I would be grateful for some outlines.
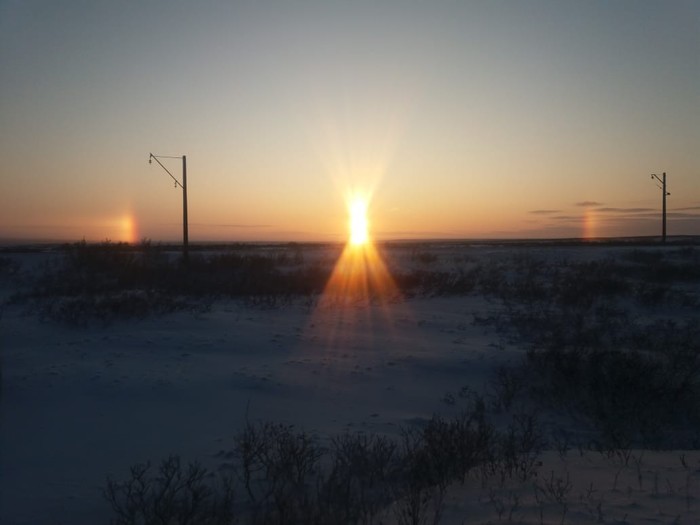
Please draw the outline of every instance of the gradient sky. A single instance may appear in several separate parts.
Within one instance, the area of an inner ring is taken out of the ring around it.
[[[190,240],[344,240],[347,235],[346,196],[352,192],[371,196],[369,218],[374,235],[381,238],[567,237],[659,234],[661,192],[650,179],[650,173],[669,173],[669,234],[700,234],[700,1],[581,1],[307,2],[53,1],[0,0],[0,239],[177,240],[181,234],[181,193],[159,166],[148,164],[148,153],[188,156]],[[182,164],[173,159],[166,164],[179,177]]]

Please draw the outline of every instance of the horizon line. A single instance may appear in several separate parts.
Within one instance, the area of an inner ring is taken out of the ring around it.
[[[558,243],[575,243],[579,244],[624,242],[629,243],[656,243],[661,241],[661,235],[632,235],[634,236],[558,237],[452,237],[439,238],[435,237],[397,238],[378,239],[373,241],[374,244],[410,244],[414,243],[427,244],[465,243],[482,244],[535,244]],[[0,238],[0,247],[4,247],[51,246],[58,247],[83,243],[94,246],[104,244],[123,245],[131,247],[137,247],[146,243],[157,246],[176,249],[180,249],[182,245],[182,240],[155,240],[146,238],[139,241],[131,242],[106,238],[100,241],[72,240],[42,239]],[[348,241],[322,240],[306,240],[302,241],[286,240],[200,240],[188,242],[190,247],[249,245],[263,246],[268,245],[280,246],[289,245],[331,245],[344,246]],[[700,234],[681,234],[677,235],[667,235],[667,241],[695,241],[700,243]]]

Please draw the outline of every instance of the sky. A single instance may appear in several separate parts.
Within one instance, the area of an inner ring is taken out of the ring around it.
[[[700,234],[700,0],[472,1],[177,1],[0,0],[0,239],[55,240],[174,241],[182,236],[182,192],[159,165],[148,163],[149,154],[187,157],[189,241],[344,241],[348,235],[348,200],[352,195],[366,197],[371,234],[377,239],[436,238],[537,238],[659,235],[662,192],[650,175],[668,173],[668,234]],[[182,160],[163,158],[164,165],[181,180]]]

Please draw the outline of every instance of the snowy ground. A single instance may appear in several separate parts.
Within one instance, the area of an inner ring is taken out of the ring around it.
[[[77,328],[40,320],[18,305],[5,306],[1,321],[2,392],[0,418],[0,524],[75,524],[108,523],[111,513],[102,493],[107,475],[125,477],[130,464],[150,460],[156,462],[171,453],[198,460],[215,470],[222,461],[220,452],[231,448],[231,438],[246,419],[291,423],[323,438],[346,429],[397,435],[398,429],[439,413],[449,415],[460,409],[450,398],[466,386],[482,392],[495,365],[513,360],[524,351],[473,319],[487,316],[499,306],[479,295],[398,299],[389,304],[361,304],[344,308],[309,305],[300,300],[276,309],[258,309],[232,299],[214,302],[209,312],[184,312]],[[517,485],[474,478],[449,490],[443,523],[527,522],[532,523],[700,523],[700,454],[694,451],[632,452],[626,463],[621,458],[573,449],[562,456],[554,450],[542,454],[538,477],[540,490],[532,483]],[[30,271],[45,254],[21,254],[22,272]],[[570,248],[551,255],[578,253],[583,259],[608,255],[588,249]],[[548,481],[566,485],[561,501],[546,495]],[[7,298],[14,288],[13,279],[4,277],[1,294]]]

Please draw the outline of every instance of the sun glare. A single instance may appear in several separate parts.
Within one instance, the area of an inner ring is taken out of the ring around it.
[[[369,234],[368,207],[368,199],[366,195],[354,193],[349,195],[346,202],[349,215],[349,239],[335,265],[322,294],[321,302],[337,307],[339,305],[357,305],[359,301],[379,301],[383,304],[399,296],[398,290]]]
[[[351,201],[349,208],[350,214],[350,243],[353,245],[363,245],[367,243],[369,239],[368,231],[367,210],[366,202],[360,198],[356,198]]]

